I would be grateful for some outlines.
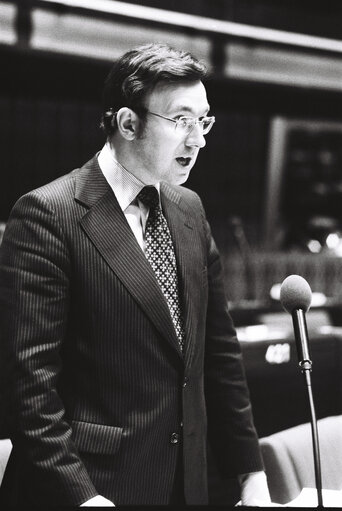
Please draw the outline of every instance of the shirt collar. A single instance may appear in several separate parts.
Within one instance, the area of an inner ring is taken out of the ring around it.
[[[131,173],[122,165],[117,160],[115,157],[115,149],[107,141],[98,156],[98,162],[101,170],[108,183],[112,189],[117,199],[121,209],[125,211],[131,203],[135,201],[136,197],[145,185],[144,183]],[[160,183],[158,182],[155,187],[160,194]]]

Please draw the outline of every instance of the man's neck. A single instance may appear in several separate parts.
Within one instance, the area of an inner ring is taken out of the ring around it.
[[[138,158],[135,151],[134,142],[128,142],[124,140],[117,133],[109,140],[107,140],[107,144],[110,151],[113,157],[126,171],[130,173],[146,185],[156,185],[158,182],[150,182],[149,177],[151,176],[146,175],[146,171],[144,172],[141,166],[141,163]]]

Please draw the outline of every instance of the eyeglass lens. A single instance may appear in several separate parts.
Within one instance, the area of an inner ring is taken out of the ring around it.
[[[214,120],[210,118],[205,118],[200,120],[188,117],[189,118],[182,118],[177,121],[176,126],[176,127],[180,127],[181,129],[185,129],[188,131],[192,130],[194,128],[195,124],[197,124],[201,127],[202,131],[203,134],[207,134],[210,130],[214,122]]]

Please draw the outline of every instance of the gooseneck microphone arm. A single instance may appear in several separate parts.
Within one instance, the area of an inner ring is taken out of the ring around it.
[[[311,428],[313,447],[314,464],[316,488],[317,490],[318,506],[323,507],[320,455],[317,422],[313,396],[311,381],[312,362],[310,357],[309,348],[307,328],[305,314],[302,309],[296,309],[292,311],[292,317],[294,329],[299,365],[304,376],[305,380],[310,411],[311,423]]]
[[[285,279],[281,287],[281,302],[285,310],[291,314],[293,323],[298,359],[300,368],[305,380],[309,404],[311,420],[311,426],[313,449],[314,464],[316,488],[317,490],[318,506],[323,508],[321,468],[319,443],[316,414],[315,409],[311,381],[312,363],[309,348],[308,336],[305,313],[310,307],[312,294],[309,284],[301,277],[297,275],[291,275]]]
[[[292,318],[295,336],[297,352],[298,356],[299,364],[302,370],[311,370],[312,366],[312,363],[309,351],[309,346],[307,328],[305,314],[302,309],[294,309],[292,312]]]
[[[311,415],[311,427],[313,447],[314,464],[315,474],[316,490],[317,488],[318,507],[323,507],[322,486],[321,469],[320,456],[319,441],[315,409],[311,384],[311,378],[310,369],[302,369],[306,382],[307,393],[308,397]]]

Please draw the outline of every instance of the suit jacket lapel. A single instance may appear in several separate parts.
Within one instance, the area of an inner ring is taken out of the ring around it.
[[[82,169],[77,181],[75,199],[90,208],[80,221],[82,227],[113,271],[131,294],[162,335],[167,338],[181,357],[181,352],[165,298],[157,282],[153,271],[135,238],[117,201],[112,191],[102,173],[95,157]]]
[[[162,183],[161,190],[162,205],[171,233],[175,249],[178,266],[179,284],[182,301],[182,308],[186,333],[185,354],[185,360],[186,366],[190,366],[195,346],[197,325],[195,319],[198,316],[200,309],[201,296],[199,287],[195,283],[194,275],[202,275],[200,263],[198,264],[196,249],[198,242],[196,238],[195,228],[193,219],[187,212],[182,203],[181,195],[176,191],[165,183]]]

